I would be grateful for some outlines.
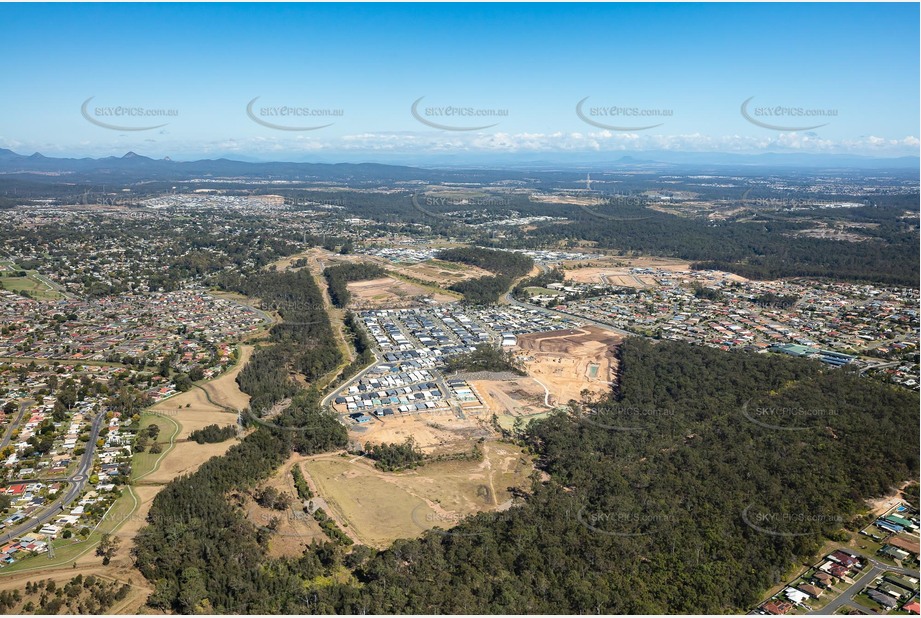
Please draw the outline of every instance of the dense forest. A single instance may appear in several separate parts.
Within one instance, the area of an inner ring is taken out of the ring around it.
[[[379,265],[367,263],[346,263],[328,267],[323,272],[327,282],[331,302],[337,307],[341,308],[347,305],[351,297],[347,287],[348,282],[373,279],[385,276],[387,272]]]
[[[309,270],[303,269],[295,272],[280,272],[264,271],[246,277],[235,273],[225,275],[218,281],[222,288],[261,299],[263,307],[277,311],[283,321],[271,328],[269,336],[272,345],[257,348],[249,362],[236,378],[243,391],[251,395],[250,408],[258,416],[280,400],[291,397],[299,390],[289,375],[292,371],[301,374],[310,382],[334,369],[341,360],[341,353],[336,344],[323,301],[322,294]]]
[[[377,468],[386,471],[396,471],[413,468],[422,464],[425,459],[425,455],[416,445],[411,435],[401,444],[392,443],[376,444],[366,443],[363,454],[374,461]]]
[[[918,233],[904,217],[904,208],[852,208],[845,214],[835,213],[861,226],[861,233],[869,236],[865,242],[848,242],[797,235],[816,224],[786,213],[772,216],[746,214],[748,220],[729,220],[716,223],[703,219],[680,217],[635,206],[598,208],[597,212],[571,208],[566,216],[572,220],[568,225],[541,225],[506,245],[531,248],[536,244],[541,246],[594,244],[626,254],[642,254],[675,257],[697,262],[696,268],[725,270],[756,279],[802,276],[861,280],[917,287],[919,263],[917,248]],[[911,209],[917,211],[917,200]]]
[[[429,532],[422,539],[400,541],[380,553],[360,546],[350,552],[338,543],[315,545],[298,559],[271,559],[266,556],[267,531],[256,528],[223,498],[226,491],[255,484],[288,456],[294,435],[308,435],[302,453],[340,447],[337,440],[324,435],[322,424],[301,419],[301,432],[280,432],[263,425],[223,457],[210,460],[196,473],[173,482],[157,497],[137,552],[138,567],[156,586],[151,605],[182,612],[317,613],[719,613],[746,610],[796,562],[814,553],[826,537],[834,538],[867,497],[881,495],[898,482],[918,475],[918,395],[801,359],[721,351],[680,343],[627,339],[618,350],[620,369],[618,386],[609,397],[572,414],[559,413],[530,425],[521,438],[548,476],[499,518],[487,513],[469,519],[447,534]]]
[[[618,393],[578,418],[561,413],[530,427],[525,439],[553,480],[545,485],[535,484],[532,496],[498,521],[487,514],[475,517],[450,535],[430,534],[420,540],[400,542],[362,565],[356,573],[363,587],[342,592],[326,607],[335,611],[395,613],[723,613],[746,609],[795,562],[816,550],[825,536],[832,536],[865,497],[884,494],[896,482],[918,475],[917,394],[868,383],[844,372],[825,369],[816,363],[741,353],[725,353],[702,347],[629,339],[620,350],[622,373]],[[751,528],[745,521],[770,521],[771,534]]]
[[[527,274],[533,267],[533,259],[523,254],[478,247],[463,247],[444,250],[438,253],[438,258],[447,261],[458,262],[478,267],[493,272],[494,276],[487,276],[461,281],[452,285],[449,289],[463,294],[466,303],[485,304],[495,303],[509,288],[514,280]]]
[[[193,431],[189,435],[189,439],[194,441],[199,444],[223,442],[236,436],[236,428],[233,426],[227,426],[221,427],[216,424],[212,424],[203,428]]]

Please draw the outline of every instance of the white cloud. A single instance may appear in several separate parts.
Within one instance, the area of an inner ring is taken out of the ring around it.
[[[869,135],[850,139],[824,138],[810,132],[793,132],[754,136],[746,135],[662,134],[600,130],[596,132],[513,133],[509,132],[369,132],[340,136],[325,136],[320,133],[304,135],[253,136],[242,138],[230,138],[194,143],[186,142],[173,135],[161,136],[154,144],[141,137],[118,135],[107,141],[84,141],[70,146],[30,143],[0,136],[0,146],[25,154],[38,151],[50,156],[107,156],[133,150],[149,156],[210,156],[236,153],[263,158],[281,155],[314,154],[320,153],[352,155],[363,153],[394,153],[414,155],[437,154],[527,154],[628,152],[633,151],[716,152],[750,154],[769,152],[895,156],[918,155],[921,143],[915,135],[895,139]]]

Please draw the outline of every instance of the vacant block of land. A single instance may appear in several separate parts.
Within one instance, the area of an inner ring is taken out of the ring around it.
[[[381,548],[400,538],[414,538],[431,528],[450,529],[468,515],[486,511],[499,513],[511,504],[512,493],[508,489],[527,487],[529,476],[533,468],[529,459],[519,447],[502,443],[488,442],[481,445],[484,454],[482,460],[439,462],[429,463],[418,469],[396,473],[386,473],[378,470],[365,458],[322,455],[310,458],[304,465],[304,470],[329,508],[331,515],[362,543]]]
[[[621,337],[598,327],[588,326],[582,328],[521,335],[517,337],[517,347],[528,374],[549,391],[550,405],[564,405],[570,400],[581,401],[583,389],[595,396],[602,395],[610,389],[616,367],[615,348],[622,341]]]
[[[495,438],[494,434],[486,425],[487,416],[481,411],[465,411],[462,419],[453,408],[404,414],[397,414],[375,419],[371,422],[361,426],[351,426],[349,436],[351,440],[363,445],[367,442],[374,444],[393,443],[403,443],[411,436],[420,450],[429,455],[449,454],[469,451],[479,438]]]
[[[357,309],[378,308],[400,308],[418,305],[422,298],[430,299],[436,302],[450,302],[456,300],[453,296],[436,292],[429,288],[388,276],[376,279],[348,283],[347,287],[352,296],[350,306]]]

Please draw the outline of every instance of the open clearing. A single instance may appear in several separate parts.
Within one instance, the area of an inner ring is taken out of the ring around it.
[[[430,282],[441,287],[448,287],[460,281],[491,275],[491,273],[475,266],[434,259],[411,265],[398,265],[393,268],[400,274]]]
[[[654,268],[673,272],[690,270],[690,263],[686,261],[664,258],[644,257],[640,258],[602,257],[586,261],[582,260],[575,261],[571,260],[562,262],[567,280],[583,283],[598,283],[637,288],[649,287],[659,285],[654,277],[647,274],[632,272],[633,268]]]
[[[393,443],[404,443],[408,437],[412,437],[419,448],[427,454],[440,454],[466,452],[470,451],[475,440],[482,438],[492,438],[494,433],[487,425],[488,415],[483,411],[465,410],[461,419],[453,409],[443,409],[416,413],[400,414],[374,419],[366,425],[349,427],[349,439],[363,445],[367,442],[374,444]]]
[[[352,295],[350,306],[357,309],[380,308],[397,309],[417,305],[424,298],[440,303],[456,301],[454,296],[436,292],[428,288],[388,276],[376,279],[348,283],[347,287]]]
[[[343,528],[365,544],[381,548],[400,538],[413,538],[434,527],[449,529],[468,515],[484,511],[500,512],[510,506],[512,495],[508,488],[526,488],[532,468],[531,462],[518,446],[488,441],[482,445],[484,456],[483,461],[462,461],[430,463],[415,470],[396,473],[380,472],[365,458],[324,455],[310,457],[303,467],[330,508],[329,512]]]
[[[205,390],[212,401],[220,406],[228,407],[237,410],[241,410],[249,405],[250,396],[240,390],[236,382],[237,376],[250,359],[255,347],[251,345],[243,345],[239,347],[240,357],[236,365],[231,369],[214,380],[201,384],[201,388]]]
[[[621,342],[622,338],[608,331],[591,325],[583,328],[519,335],[516,348],[528,374],[550,391],[550,405],[564,405],[570,400],[582,401],[582,390],[587,390],[594,395],[601,395],[607,392],[615,376],[616,362],[614,355],[614,347]]]
[[[237,414],[228,412],[218,406],[207,401],[206,394],[202,389],[194,388],[186,392],[161,402],[149,409],[154,412],[159,412],[177,421],[181,426],[175,447],[161,462],[158,469],[145,477],[140,482],[149,484],[166,483],[179,475],[194,472],[203,463],[212,456],[221,455],[238,440],[233,439],[220,443],[200,445],[187,439],[191,432],[212,424],[223,426],[237,424]]]
[[[6,290],[18,293],[23,292],[27,292],[33,300],[57,300],[62,298],[61,294],[46,284],[36,279],[33,275],[23,277],[0,277],[0,287]]]
[[[537,381],[529,377],[523,377],[511,380],[472,380],[468,383],[475,389],[491,413],[495,413],[501,426],[506,429],[512,429],[517,418],[522,417],[522,422],[526,424],[530,419],[543,418],[550,411],[545,403],[546,391]]]
[[[656,269],[673,273],[692,271],[689,261],[667,258],[649,257],[629,258],[609,256],[595,259],[578,261],[570,260],[562,262],[566,280],[582,283],[596,283],[637,288],[654,287],[659,285],[654,275],[633,271],[633,269]],[[719,277],[727,280],[745,282],[746,278],[729,273],[723,273]]]

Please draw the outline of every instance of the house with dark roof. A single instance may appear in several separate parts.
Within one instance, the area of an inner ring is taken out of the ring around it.
[[[897,604],[896,600],[887,594],[875,589],[868,589],[866,593],[869,598],[888,609],[894,608]]]
[[[838,562],[846,567],[850,568],[857,564],[859,560],[855,557],[840,550],[834,552],[828,557]]]
[[[902,576],[892,573],[885,573],[883,577],[884,581],[897,585],[907,590],[914,591],[918,589],[918,585],[917,581],[912,581]]]

